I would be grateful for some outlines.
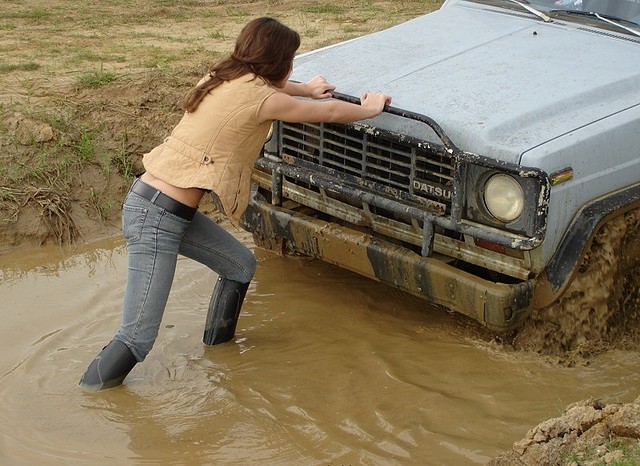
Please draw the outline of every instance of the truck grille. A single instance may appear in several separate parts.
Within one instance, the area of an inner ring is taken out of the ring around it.
[[[287,162],[326,172],[365,187],[401,200],[410,201],[425,206],[431,205],[435,202],[444,206],[445,211],[450,211],[454,176],[453,160],[442,146],[420,145],[418,141],[389,132],[374,130],[370,127],[360,127],[335,124],[298,124],[282,123],[278,132],[282,156]]]

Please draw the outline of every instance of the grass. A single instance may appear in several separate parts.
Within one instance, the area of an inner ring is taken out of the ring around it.
[[[77,51],[73,60],[78,63],[89,62],[96,62],[103,63],[107,61],[118,62],[122,63],[126,61],[126,57],[122,55],[113,55],[109,53],[98,53],[90,49],[82,48]],[[103,73],[102,69],[100,72]]]
[[[165,49],[159,46],[145,46],[146,53],[142,62],[140,63],[146,68],[170,69],[170,64],[179,61],[182,56],[182,53],[176,52],[169,52]]]
[[[117,170],[124,178],[127,184],[129,184],[133,181],[134,175],[134,164],[132,159],[128,156],[126,148],[127,138],[127,132],[126,129],[122,131],[120,148],[119,149],[111,160],[111,163],[115,166]]]
[[[304,37],[303,46],[321,36],[326,31],[317,27],[318,20],[367,24],[362,28],[348,25],[341,35],[335,33],[320,46],[370,31],[368,24],[372,18],[386,25],[391,25],[436,7],[441,2],[432,0],[381,1],[369,0],[320,1],[308,0],[299,2],[280,0],[272,0],[265,2],[218,0],[212,2],[167,0],[153,2],[149,0],[126,0],[96,4],[80,0],[72,9],[69,3],[58,0],[52,0],[47,8],[41,7],[25,8],[8,6],[3,13],[4,22],[0,24],[8,46],[6,51],[0,39],[0,48],[6,56],[38,57],[44,62],[49,57],[59,57],[55,62],[56,72],[65,67],[81,68],[99,61],[115,73],[122,69],[149,68],[173,69],[181,64],[183,51],[171,47],[171,43],[188,42],[214,52],[226,51],[245,19],[265,14],[281,17],[286,23],[291,15],[303,18],[307,26],[300,27],[294,20],[292,26],[299,28]],[[110,75],[93,71],[82,76],[83,86],[101,86]],[[233,30],[224,31],[218,26],[219,20],[227,24],[230,20],[235,23]],[[37,32],[31,30],[27,37],[23,31],[31,26],[28,21],[38,20]],[[22,65],[6,65],[0,73],[19,69]],[[44,72],[51,71],[47,64],[41,64]],[[146,43],[135,39],[146,37],[151,39]],[[17,48],[11,44],[20,42],[21,47]],[[118,47],[117,53],[108,49]]]
[[[99,219],[103,222],[107,222],[109,219],[109,213],[111,206],[108,200],[109,199],[105,199],[104,194],[97,192],[92,186],[90,189],[89,204],[94,208],[98,215]]]
[[[87,162],[93,159],[95,155],[96,149],[93,137],[88,131],[82,129],[79,143],[76,146],[77,150],[77,154],[81,162]]]
[[[229,7],[226,11],[227,16],[236,17],[247,17],[251,15],[251,14],[250,10],[233,7]]]
[[[0,64],[0,73],[6,73],[14,71],[34,71],[40,69],[40,64],[33,62],[28,63],[14,64]]]
[[[333,3],[321,3],[323,4],[306,5],[301,8],[301,11],[305,13],[322,14],[326,14],[341,15],[345,12],[344,8],[340,5]]]
[[[592,447],[585,448],[579,451],[570,451],[563,455],[562,462],[563,465],[587,466],[640,466],[640,445],[637,439],[632,443],[632,439],[626,439],[626,441],[620,440],[613,440],[608,442],[600,448]],[[605,454],[609,455],[614,454],[613,459],[610,456],[607,461],[604,458]],[[615,452],[620,452],[620,458],[615,459]]]
[[[12,12],[3,12],[4,19],[44,19],[49,17],[53,14],[49,10],[42,7],[35,7],[37,8],[20,10]]]
[[[214,31],[210,33],[205,36],[210,39],[219,39],[226,40],[227,38],[227,36],[222,32],[218,31]]]
[[[103,2],[50,0],[34,2],[4,2],[0,23],[0,83],[7,98],[0,105],[0,136],[3,150],[0,154],[0,218],[15,218],[21,208],[30,205],[40,210],[57,238],[64,242],[76,237],[76,229],[67,211],[74,204],[88,206],[101,221],[117,220],[122,195],[140,167],[140,156],[163,138],[181,115],[178,102],[188,88],[219,58],[231,51],[237,32],[250,18],[267,15],[276,17],[300,32],[302,37],[300,53],[395,24],[435,8],[441,2],[432,0],[211,0],[118,0]],[[48,125],[53,130],[54,140],[40,142],[37,132],[38,125]],[[34,121],[33,135],[18,134],[16,122]]]
[[[85,88],[96,88],[104,85],[111,82],[115,81],[118,77],[116,73],[101,70],[97,71],[92,71],[81,74],[77,79],[79,86]]]

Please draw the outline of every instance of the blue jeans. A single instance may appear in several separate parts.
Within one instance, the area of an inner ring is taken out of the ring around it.
[[[130,191],[123,205],[122,223],[128,254],[128,276],[123,307],[123,315],[121,327],[115,338],[127,345],[139,363],[143,361],[152,348],[156,340],[174,276],[178,253],[205,265],[222,277],[242,283],[250,283],[256,268],[256,258],[248,248],[222,227],[199,211],[191,222],[173,214]]]

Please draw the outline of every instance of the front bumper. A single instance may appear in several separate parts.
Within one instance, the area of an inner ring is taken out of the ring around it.
[[[288,249],[293,252],[320,259],[407,292],[452,311],[465,314],[495,332],[504,332],[517,328],[526,316],[533,298],[534,281],[527,280],[514,284],[495,283],[475,276],[434,257],[423,257],[413,251],[371,235],[275,206],[258,199],[252,199],[242,221],[243,227],[263,239],[280,238],[287,242]]]

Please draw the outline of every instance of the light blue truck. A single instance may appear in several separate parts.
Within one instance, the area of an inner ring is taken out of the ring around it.
[[[377,118],[352,124],[288,124],[277,122],[254,171],[255,196],[242,222],[262,247],[315,257],[403,290],[449,310],[465,314],[495,332],[509,332],[533,317],[558,320],[552,325],[608,327],[629,290],[629,274],[637,265],[640,175],[640,0],[448,0],[436,11],[383,31],[305,54],[296,59],[292,79],[302,82],[322,72],[337,88],[334,97],[354,101],[366,90],[380,90],[393,96],[392,106]],[[592,280],[577,279],[588,272]]]

